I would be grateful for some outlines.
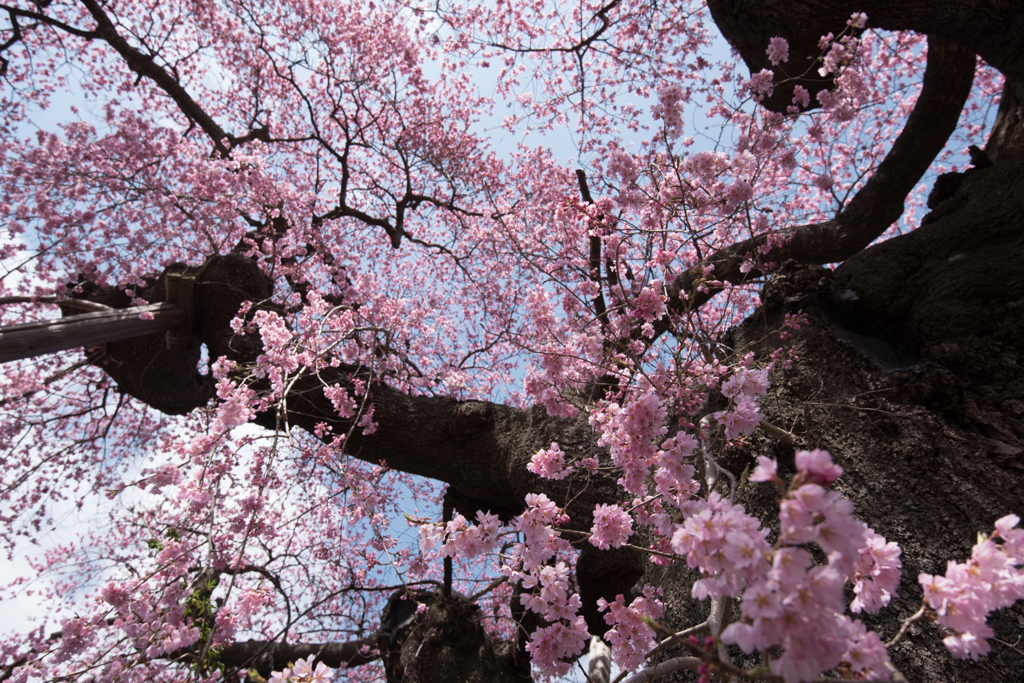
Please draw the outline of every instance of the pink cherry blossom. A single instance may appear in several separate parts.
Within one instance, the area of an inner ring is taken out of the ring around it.
[[[631,516],[617,505],[598,504],[594,511],[594,523],[592,528],[590,542],[597,547],[601,549],[615,548],[620,547],[627,542],[633,531]]]
[[[789,46],[787,41],[781,37],[774,37],[770,40],[767,52],[770,61],[774,65],[788,61],[789,55]]]
[[[764,69],[755,74],[752,74],[748,85],[750,89],[755,95],[764,96],[771,96],[773,89],[772,83],[774,76],[773,71]]]
[[[478,523],[469,527],[467,520],[460,514],[446,525],[444,532],[448,539],[441,551],[442,556],[456,556],[470,558],[492,551],[497,545],[500,522],[498,516],[482,511],[477,512]]]
[[[600,610],[605,612],[605,621],[612,627],[604,637],[611,645],[614,659],[622,668],[634,668],[642,662],[648,652],[656,646],[653,630],[645,623],[644,618],[658,620],[663,616],[663,607],[656,595],[656,589],[648,586],[643,596],[637,598],[627,605],[622,595],[617,596],[615,600],[610,603],[602,598],[598,602]]]
[[[826,451],[816,449],[811,451],[797,451],[795,458],[797,469],[805,473],[809,481],[822,486],[827,486],[843,475],[843,469],[832,462],[831,455]]]
[[[924,591],[926,603],[936,612],[939,622],[956,633],[943,639],[947,647],[955,657],[976,659],[990,652],[988,639],[995,634],[986,622],[989,613],[1012,604],[1024,596],[1024,572],[1019,566],[1019,558],[1006,554],[1007,538],[1020,539],[1016,527],[1020,520],[1014,515],[1009,515],[997,521],[996,533],[990,538],[982,537],[972,550],[972,558],[965,563],[949,562],[945,576],[919,575],[919,581]]]
[[[800,85],[794,86],[793,104],[806,109],[810,103],[810,96],[806,88]]]
[[[853,591],[857,596],[851,604],[850,611],[857,613],[864,611],[874,613],[889,603],[898,586],[902,564],[899,558],[902,552],[896,543],[886,541],[871,529],[867,529],[867,545],[860,549],[860,557],[855,564],[856,580]]]
[[[544,449],[539,451],[532,456],[531,461],[526,467],[530,471],[544,478],[556,480],[564,479],[571,472],[571,468],[566,470],[564,461],[565,453],[561,451],[557,443],[552,443],[550,449]]]
[[[703,3],[422,3],[333,0],[83,2],[10,3],[2,30],[0,310],[5,326],[107,307],[128,311],[126,323],[160,317],[131,308],[168,302],[168,272],[194,276],[190,348],[169,350],[163,332],[99,343],[5,363],[0,404],[0,539],[10,557],[31,546],[0,594],[31,599],[35,630],[3,633],[5,678],[135,683],[233,676],[182,657],[183,652],[216,654],[251,639],[290,664],[269,677],[276,683],[322,683],[334,673],[303,648],[316,643],[354,646],[353,680],[382,679],[380,643],[366,640],[396,586],[474,596],[486,637],[509,645],[524,635],[535,675],[563,676],[582,652],[598,606],[622,671],[642,667],[658,639],[646,619],[662,620],[671,604],[651,585],[586,606],[587,557],[647,552],[659,569],[686,561],[694,599],[737,600],[732,624],[718,624],[702,656],[718,657],[715,640],[771,655],[771,671],[787,681],[812,680],[833,667],[874,679],[886,677],[888,658],[879,636],[845,614],[867,611],[893,621],[903,552],[861,521],[835,484],[843,471],[824,450],[796,451],[792,478],[784,423],[772,428],[771,384],[785,394],[806,346],[794,336],[813,319],[794,311],[763,339],[771,351],[732,348],[727,331],[751,316],[808,226],[838,225],[882,163],[918,98],[928,38],[857,13],[820,40],[819,53],[790,58],[790,36],[762,34],[752,51],[753,74],[722,49]],[[987,616],[1021,598],[1024,533],[1010,514],[943,576],[921,575],[926,601],[955,656],[979,658],[990,648]],[[961,123],[925,178],[962,166],[967,145],[981,143],[1004,79],[995,68],[981,64]],[[916,229],[929,191],[924,182],[908,194],[887,235]],[[730,480],[753,454],[758,460],[747,486]],[[764,504],[760,520],[742,504],[752,488]],[[48,527],[81,516],[84,523],[49,536]],[[829,76],[811,92],[794,79]],[[763,107],[791,86],[792,100]],[[439,614],[420,602],[414,619]],[[806,423],[796,440],[819,438]],[[826,436],[847,464],[842,440]]]
[[[662,120],[667,134],[671,137],[679,137],[683,131],[683,124],[681,104],[687,99],[684,91],[680,85],[665,85],[658,88],[657,92],[659,102],[652,107],[653,116],[657,120]]]
[[[753,433],[762,418],[760,414],[758,404],[753,401],[743,401],[735,406],[732,411],[720,411],[713,414],[715,418],[724,428],[727,438],[736,438]]]
[[[778,481],[781,485],[781,480],[777,473],[777,463],[775,459],[770,459],[764,456],[757,456],[757,465],[751,473],[749,479],[755,482],[773,482]]]

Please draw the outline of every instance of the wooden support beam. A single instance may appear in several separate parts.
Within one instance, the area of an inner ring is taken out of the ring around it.
[[[57,319],[0,327],[0,363],[42,355],[79,347],[99,345],[108,342],[170,330],[183,324],[186,319],[186,311],[168,301],[144,306],[67,316]],[[142,319],[139,315],[145,312],[152,313],[153,319]]]

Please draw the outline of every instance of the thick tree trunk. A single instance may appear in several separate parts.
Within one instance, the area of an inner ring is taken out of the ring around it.
[[[779,328],[785,313],[806,312],[809,321],[791,342],[801,359],[791,370],[777,371],[763,405],[767,419],[798,434],[802,446],[828,449],[846,472],[835,486],[854,502],[856,515],[903,549],[903,577],[897,598],[876,617],[861,617],[887,640],[922,603],[918,574],[944,574],[948,560],[968,560],[978,532],[991,533],[994,521],[1007,513],[1024,514],[1024,267],[1024,160],[1018,159],[968,173],[956,193],[937,208],[929,222],[916,231],[868,249],[832,272],[820,267],[789,264],[776,274],[763,293],[763,306],[727,336],[725,343],[738,349],[752,343],[763,358],[782,344],[776,339],[760,342],[768,331]],[[978,662],[953,660],[944,647],[938,626],[923,620],[912,627],[908,638],[891,652],[895,664],[912,683],[1024,680],[1024,655],[1016,645],[1024,623],[1024,605],[1019,604],[989,618],[996,635],[991,654]],[[666,580],[669,623],[680,628],[703,620],[706,607],[691,600],[692,572],[678,564],[668,572],[652,566],[646,580]],[[793,473],[793,448],[759,432],[746,447],[730,451],[722,461],[737,474],[759,454],[778,458],[782,475]],[[738,500],[767,523],[777,519],[776,492],[768,485],[752,485]],[[681,672],[663,680],[695,681],[693,673]]]
[[[472,520],[481,509],[509,519],[523,511],[527,493],[544,492],[570,515],[569,531],[590,531],[594,505],[615,500],[618,490],[608,456],[596,444],[597,438],[584,411],[573,418],[550,417],[541,405],[526,409],[476,401],[459,401],[445,397],[412,396],[378,382],[368,382],[369,402],[373,405],[376,430],[368,436],[349,419],[341,418],[322,390],[331,385],[351,386],[353,378],[371,379],[357,367],[341,366],[298,375],[291,383],[280,410],[272,409],[256,416],[254,422],[269,429],[298,427],[314,435],[320,423],[332,427],[323,439],[346,433],[345,453],[367,462],[446,482],[455,510]],[[206,344],[210,358],[227,357],[243,366],[254,363],[263,350],[259,334],[238,336],[229,325],[244,301],[266,301],[271,296],[271,284],[254,261],[236,254],[210,258],[195,288],[196,342],[190,350],[168,351],[161,333],[108,343],[94,362],[112,377],[124,392],[167,414],[183,414],[207,405],[215,395],[212,377],[198,373],[199,343]],[[587,602],[585,613],[591,632],[602,635],[608,627],[594,604],[602,597],[610,601],[630,589],[642,572],[642,559],[632,550],[601,552],[588,545],[583,549],[589,559],[578,582]],[[555,442],[571,457],[601,456],[605,471],[595,475],[575,473],[562,481],[546,481],[526,470],[533,454]],[[129,304],[120,290],[86,291],[85,298],[117,308]],[[140,295],[148,301],[162,301],[165,295],[162,275]],[[258,390],[270,389],[265,381],[249,385]]]

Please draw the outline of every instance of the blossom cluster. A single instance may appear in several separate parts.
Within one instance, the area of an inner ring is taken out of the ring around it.
[[[514,553],[519,559],[518,568],[512,563],[503,565],[502,571],[511,581],[520,581],[525,589],[531,589],[520,597],[520,602],[528,609],[544,617],[550,624],[535,630],[527,647],[533,663],[544,677],[563,677],[570,668],[569,662],[581,654],[589,634],[583,617],[578,613],[582,604],[580,596],[570,591],[570,566],[562,560],[550,562],[570,550],[569,545],[555,529],[553,525],[566,523],[568,519],[545,494],[527,494],[527,510],[517,519],[516,528],[523,536],[524,542],[515,546]]]
[[[564,562],[558,562],[554,565],[537,566],[523,576],[522,585],[524,589],[538,588],[535,592],[525,594],[520,598],[523,606],[551,621],[559,620],[574,621],[582,604],[579,596],[569,592],[569,580],[572,569]]]
[[[328,683],[328,676],[334,671],[322,662],[317,663],[316,668],[312,667],[316,655],[311,655],[305,659],[300,659],[290,668],[285,668],[279,672],[272,672],[268,683]]]
[[[546,479],[559,480],[568,476],[572,469],[565,466],[565,454],[556,443],[552,443],[550,449],[543,449],[534,454],[526,467],[529,471]]]
[[[722,642],[736,644],[747,653],[779,647],[785,651],[771,662],[771,670],[789,683],[809,680],[845,660],[856,672],[870,672],[874,677],[887,678],[888,655],[877,636],[844,614],[844,586],[853,581],[856,594],[864,596],[858,607],[872,612],[887,602],[899,581],[899,550],[850,515],[852,505],[837,492],[824,489],[843,473],[826,451],[799,451],[795,457],[798,471],[780,505],[780,545],[773,549],[765,539],[769,531],[740,507],[712,492],[700,513],[688,517],[677,526],[671,541],[674,552],[685,556],[689,566],[700,570],[704,576],[693,587],[694,598],[742,597],[741,619],[722,631]],[[761,456],[751,481],[781,483],[775,462]],[[827,558],[827,564],[815,565],[811,554],[803,545],[817,543]],[[745,382],[738,380],[729,391],[740,391]]]
[[[986,622],[988,614],[995,610],[1012,605],[1024,596],[1024,529],[1017,528],[1021,518],[1012,514],[999,519],[995,524],[996,531],[988,538],[982,537],[973,549],[971,559],[965,563],[949,562],[945,576],[935,576],[922,573],[919,577],[927,604],[937,613],[939,623],[955,632],[944,639],[945,645],[953,655],[959,658],[970,657],[974,660],[990,651],[988,639],[995,634]]]
[[[640,167],[633,155],[621,148],[617,147],[610,153],[607,170],[611,176],[619,178],[623,185],[627,186],[637,180],[640,173]]]
[[[671,84],[662,86],[657,89],[658,103],[652,106],[654,119],[663,121],[666,134],[670,137],[679,137],[683,131],[682,103],[688,98],[684,90],[680,85]]]
[[[283,317],[274,312],[259,309],[253,317],[253,322],[258,329],[262,339],[263,354],[259,358],[254,374],[258,377],[266,376],[270,380],[274,396],[279,397],[284,395],[286,378],[300,367],[302,360],[292,347],[293,335]]]
[[[766,570],[764,565],[771,548],[765,540],[769,530],[760,528],[760,521],[747,514],[743,505],[735,505],[714,491],[708,498],[699,512],[689,516],[675,528],[671,541],[673,551],[686,559],[688,566],[701,571],[705,577],[694,583],[693,596],[701,600],[708,597],[719,599],[729,595],[738,595],[747,583]]]
[[[656,439],[666,434],[665,422],[667,411],[663,403],[654,392],[646,392],[622,406],[613,402],[607,403],[592,413],[590,423],[601,434],[597,445],[607,447],[615,465],[622,468],[623,474],[618,483],[628,491],[640,496],[643,492],[645,478],[657,452]]]
[[[866,532],[867,543],[860,551],[860,557],[855,561],[854,588],[855,597],[850,606],[851,612],[858,613],[863,611],[874,613],[888,605],[900,579],[902,563],[899,559],[902,551],[895,542],[887,542],[885,538],[868,528]]]
[[[632,524],[632,517],[618,505],[597,504],[594,511],[594,523],[591,530],[592,535],[589,542],[603,550],[620,547],[627,542],[633,531]]]
[[[605,613],[605,621],[611,627],[603,637],[611,646],[614,660],[621,669],[628,670],[637,667],[655,646],[654,634],[644,619],[657,620],[663,616],[663,606],[658,597],[662,590],[647,586],[642,594],[627,605],[622,595],[618,595],[614,601],[610,603],[602,598],[598,600],[598,608]]]
[[[256,415],[252,405],[257,401],[256,393],[251,389],[230,379],[224,378],[217,383],[217,396],[222,400],[217,409],[215,419],[210,429],[215,435],[246,423]]]
[[[785,38],[779,37],[773,37],[770,41],[767,53],[769,60],[773,65],[777,65],[783,62],[787,62],[789,57],[789,47],[788,42]]]
[[[723,395],[730,399],[730,409],[713,413],[713,417],[723,426],[727,438],[731,439],[750,434],[754,431],[761,421],[760,409],[758,397],[766,394],[769,386],[767,377],[770,368],[758,369],[752,368],[753,354],[748,354],[734,370],[729,379],[722,383],[721,388]]]
[[[524,563],[527,567],[538,566],[555,556],[558,551],[564,547],[564,542],[552,526],[568,520],[555,503],[544,494],[526,494],[527,510],[517,519],[516,528],[524,537],[521,554]]]
[[[500,521],[497,516],[483,511],[477,511],[478,523],[471,526],[463,515],[458,514],[444,526],[437,524],[423,524],[419,525],[420,545],[423,550],[431,550],[443,539],[443,545],[440,552],[443,557],[455,557],[472,558],[494,550],[498,540]]]
[[[757,73],[752,75],[747,85],[754,94],[755,98],[759,100],[765,97],[770,97],[774,91],[773,81],[774,75],[772,71],[768,69],[763,69]]]
[[[562,620],[535,630],[527,647],[531,655],[531,660],[542,676],[558,678],[565,676],[572,667],[569,663],[580,655],[589,636],[585,621],[581,615],[569,621]]]
[[[685,509],[689,500],[699,491],[700,484],[694,477],[696,471],[694,466],[684,460],[692,455],[697,445],[697,438],[684,432],[664,441],[652,460],[655,467],[653,476],[656,492],[664,499],[681,509]]]
[[[466,519],[459,513],[446,527],[446,534],[448,539],[441,551],[442,556],[456,556],[470,558],[492,551],[496,547],[500,522],[498,516],[482,511],[477,512],[478,523],[472,527],[468,526]]]

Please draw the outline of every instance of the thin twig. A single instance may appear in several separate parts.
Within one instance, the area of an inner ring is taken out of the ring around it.
[[[759,425],[764,431],[778,439],[789,445],[797,445],[797,437],[793,434],[785,430],[774,425],[765,419],[762,419]]]
[[[910,626],[925,617],[927,606],[923,604],[920,609],[912,616],[905,620],[899,632],[890,642],[885,645],[886,649],[890,649],[901,642],[909,630]]]

